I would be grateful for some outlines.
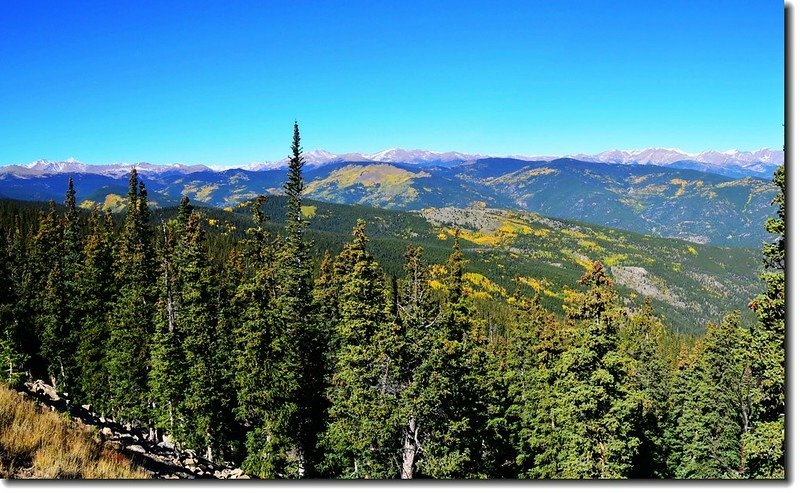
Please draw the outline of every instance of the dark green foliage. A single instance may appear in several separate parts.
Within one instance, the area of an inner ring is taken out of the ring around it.
[[[231,416],[232,407],[227,393],[230,389],[225,383],[223,366],[224,362],[225,339],[219,338],[215,290],[205,248],[204,233],[199,224],[200,219],[197,213],[190,213],[175,255],[178,270],[176,294],[180,304],[175,319],[179,334],[183,336],[182,347],[186,363],[185,384],[182,406],[185,414],[185,442],[191,447],[207,451],[206,457],[211,461],[214,451],[220,452],[225,449],[223,433]]]
[[[484,477],[483,444],[487,426],[487,362],[484,341],[476,331],[472,321],[472,308],[465,295],[463,276],[465,264],[457,237],[446,267],[445,293],[440,322],[431,327],[432,337],[426,339],[429,345],[423,356],[412,388],[419,407],[418,440],[423,451],[416,465],[421,475],[442,478],[475,478]]]
[[[110,393],[110,407],[115,416],[122,418],[143,421],[148,418],[148,378],[149,342],[153,334],[153,308],[155,301],[155,269],[153,248],[149,226],[149,213],[145,188],[134,169],[131,173],[125,221],[117,244],[115,264],[116,280],[118,291],[112,307],[110,325],[109,348],[107,359]]]
[[[7,276],[4,288],[4,306],[2,310],[2,319],[3,341],[2,352],[4,360],[3,367],[7,372],[5,376],[12,382],[21,378],[24,370],[29,378],[34,369],[44,366],[40,359],[39,350],[39,333],[36,326],[38,316],[32,308],[36,303],[38,294],[35,290],[32,268],[28,259],[30,249],[28,240],[33,231],[33,227],[26,233],[21,224],[21,214],[13,214],[7,232],[4,236],[6,247],[3,252],[5,264],[3,268]]]
[[[400,359],[399,380],[403,387],[400,394],[400,423],[402,427],[402,463],[401,478],[412,479],[420,474],[418,462],[423,455],[423,443],[431,431],[431,422],[435,419],[432,399],[436,398],[434,389],[428,389],[431,368],[430,359],[427,355],[435,346],[435,341],[441,332],[440,309],[432,296],[430,284],[431,276],[428,267],[422,259],[423,249],[417,246],[409,246],[405,255],[405,276],[400,287],[396,303],[397,320],[402,328],[402,337],[398,342],[402,355]]]
[[[81,322],[84,309],[84,302],[80,295],[78,283],[82,267],[83,249],[83,242],[81,218],[78,212],[75,200],[75,192],[72,177],[68,181],[67,191],[65,199],[65,211],[61,221],[63,230],[63,240],[60,257],[58,261],[62,276],[59,282],[60,296],[64,305],[60,316],[64,319],[60,322],[62,327],[59,343],[61,355],[62,374],[59,384],[63,389],[80,394],[79,375],[81,371],[77,364],[75,356],[80,342]]]
[[[109,342],[109,312],[115,291],[113,267],[113,236],[114,225],[112,216],[107,212],[103,218],[98,208],[94,206],[89,222],[89,233],[85,241],[82,266],[78,278],[77,287],[79,299],[83,300],[82,318],[80,322],[79,338],[76,359],[80,373],[79,390],[82,399],[102,412],[109,412],[110,399],[106,356]]]
[[[247,441],[248,456],[244,464],[246,470],[260,477],[298,477],[302,466],[298,442],[298,407],[297,396],[299,392],[300,364],[296,338],[291,338],[282,325],[282,320],[288,316],[280,302],[278,278],[281,274],[281,264],[276,261],[276,254],[281,253],[281,244],[267,242],[267,234],[262,228],[261,200],[253,210],[257,226],[249,231],[246,256],[246,262],[252,275],[238,287],[236,302],[242,307],[240,322],[236,328],[237,364],[236,378],[239,398],[239,417],[252,424]]]
[[[697,353],[684,367],[676,382],[682,387],[673,390],[679,398],[674,409],[673,427],[670,431],[672,454],[670,460],[671,476],[678,478],[739,478],[745,473],[740,450],[740,439],[743,429],[744,405],[749,399],[751,377],[748,371],[747,351],[749,339],[747,331],[740,326],[738,314],[730,314],[719,325],[711,324],[708,328],[706,336],[697,348]]]
[[[683,268],[701,282],[717,279],[734,292],[725,304],[709,301],[707,290],[682,299],[710,318],[749,291],[739,288],[752,270],[746,252],[678,242],[498,211],[484,212],[510,230],[531,225],[551,232],[519,235],[490,249],[477,229],[448,248],[445,236],[484,213],[449,211],[454,221],[438,229],[419,215],[305,201],[299,129],[295,128],[285,197],[258,197],[251,202],[253,216],[192,206],[186,198],[176,207],[150,212],[147,189],[133,170],[123,219],[95,208],[88,214],[75,207],[75,188],[68,182],[65,206],[0,201],[0,295],[0,372],[12,385],[24,378],[51,378],[80,403],[89,403],[102,413],[148,425],[211,458],[239,461],[249,474],[266,478],[328,477],[345,478],[784,478],[785,362],[785,187],[783,167],[776,174],[778,216],[766,223],[776,240],[764,246],[764,292],[752,301],[750,318],[729,314],[700,337],[691,335],[691,317],[647,299],[640,306],[630,291],[611,282],[621,273],[594,262],[573,291],[578,266],[597,251],[619,263],[619,252],[671,283]],[[344,227],[357,226],[343,249]]]
[[[30,287],[33,300],[32,305],[38,308],[33,318],[37,343],[36,351],[45,365],[34,367],[35,372],[54,382],[56,377],[62,375],[63,361],[50,360],[50,357],[62,353],[56,345],[61,345],[60,337],[65,336],[62,306],[63,302],[62,296],[63,290],[60,285],[63,281],[59,260],[59,247],[62,240],[62,231],[59,223],[57,210],[54,202],[50,202],[47,213],[41,212],[38,230],[33,239],[30,267],[31,271]]]
[[[21,295],[19,291],[19,283],[15,281],[18,276],[17,271],[23,268],[23,264],[14,262],[15,257],[11,244],[13,240],[12,234],[0,227],[0,279],[4,280],[0,286],[0,381],[4,381],[13,386],[20,383],[27,360],[27,356],[22,345],[22,333],[17,311],[17,307],[21,300]]]
[[[667,330],[662,321],[654,314],[650,299],[646,298],[643,305],[630,315],[629,322],[621,334],[623,348],[634,361],[634,378],[632,384],[632,391],[638,394],[637,398],[640,406],[636,413],[634,429],[639,446],[633,460],[633,468],[630,474],[633,478],[655,477],[660,478],[668,477],[666,462],[667,448],[664,435],[668,409],[667,403],[670,395],[669,382],[670,373],[666,339]]]
[[[785,268],[786,196],[785,169],[782,165],[777,169],[773,180],[778,189],[778,193],[772,203],[778,206],[778,215],[766,221],[766,231],[777,238],[772,242],[765,244],[763,250],[765,271],[760,275],[765,285],[765,291],[754,299],[750,305],[758,317],[758,323],[753,327],[752,350],[752,376],[754,388],[751,405],[752,413],[747,424],[743,446],[747,470],[751,476],[761,478],[784,478],[785,444],[785,320],[786,316],[785,295]]]
[[[41,355],[48,362],[47,373],[53,385],[65,390],[66,386],[64,382],[68,381],[71,360],[73,353],[69,352],[71,344],[69,342],[70,334],[66,325],[67,311],[67,301],[65,297],[64,279],[60,264],[56,261],[48,275],[44,290],[41,297]]]
[[[333,476],[347,478],[391,478],[399,476],[398,431],[400,425],[395,417],[397,369],[394,353],[397,349],[394,325],[387,318],[386,302],[383,286],[384,279],[377,263],[366,248],[365,222],[359,221],[353,232],[353,239],[337,257],[335,267],[339,284],[337,336],[341,344],[337,352],[334,372],[328,394],[331,404],[329,411],[329,422],[324,441],[327,450],[324,467]]]
[[[624,319],[613,284],[597,261],[579,282],[589,289],[578,295],[568,309],[568,318],[573,323],[570,346],[560,356],[554,367],[552,423],[556,450],[552,476],[562,478],[625,478],[631,473],[633,457],[639,444],[633,429],[637,395],[632,390],[631,374],[634,361],[620,349],[618,336]]]
[[[161,224],[161,231],[159,244],[160,272],[157,284],[158,298],[154,320],[154,331],[150,351],[150,370],[149,375],[150,397],[153,403],[152,417],[159,428],[176,437],[183,438],[183,427],[184,423],[181,407],[186,386],[187,366],[182,346],[185,335],[176,324],[176,310],[180,308],[178,276],[179,266],[175,258],[176,243],[183,240],[182,233],[185,229],[189,213],[188,200],[182,200],[177,218]]]
[[[274,300],[279,323],[280,337],[285,339],[286,349],[278,355],[291,370],[282,378],[296,378],[296,392],[286,397],[295,403],[296,407],[292,422],[291,439],[297,455],[297,476],[316,476],[315,468],[320,459],[316,439],[323,430],[322,426],[325,410],[325,342],[312,314],[313,303],[311,265],[308,242],[304,236],[308,223],[303,213],[301,200],[304,190],[302,172],[304,163],[300,141],[299,127],[295,121],[287,180],[283,188],[287,196],[286,219],[282,244],[277,249],[275,261],[278,266],[276,270],[277,295]]]
[[[509,431],[509,442],[515,453],[509,455],[515,464],[520,477],[552,477],[555,473],[555,455],[558,450],[553,431],[554,395],[551,390],[556,378],[555,364],[566,346],[561,326],[542,307],[537,298],[526,298],[517,288],[513,303],[513,314],[505,347],[505,355],[500,365],[507,394],[506,408],[502,416]]]

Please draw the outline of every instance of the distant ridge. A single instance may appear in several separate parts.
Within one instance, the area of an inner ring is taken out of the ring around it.
[[[542,156],[530,155],[492,156],[484,154],[472,154],[453,151],[443,152],[415,149],[393,148],[370,154],[360,153],[336,154],[320,149],[304,152],[305,162],[311,168],[337,163],[356,162],[399,163],[413,165],[417,167],[453,167],[491,157],[506,157],[526,161],[551,161],[564,157],[586,162],[635,165],[652,165],[703,171],[736,178],[749,176],[770,178],[778,166],[784,163],[784,152],[765,148],[754,151],[727,150],[692,153],[672,148],[650,148],[639,150],[610,150],[595,154],[573,154],[565,156]],[[240,169],[254,171],[281,169],[286,166],[286,159],[228,166],[196,164],[188,165],[180,163],[158,164],[143,162],[131,163],[87,164],[73,158],[62,161],[40,160],[26,164],[13,164],[0,167],[0,174],[13,174],[20,177],[67,173],[89,173],[107,176],[120,176],[128,173],[133,166],[148,175],[168,171],[187,174],[202,171],[220,171],[228,169]]]

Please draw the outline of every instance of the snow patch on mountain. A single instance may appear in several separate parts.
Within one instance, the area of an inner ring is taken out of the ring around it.
[[[784,152],[764,148],[753,152],[734,149],[723,151],[708,151],[693,153],[674,148],[648,148],[639,150],[610,150],[595,154],[573,154],[564,157],[590,162],[618,164],[668,166],[706,171],[731,176],[756,176],[769,177],[777,166],[784,163]],[[288,158],[234,166],[212,165],[187,165],[180,163],[158,165],[144,162],[97,165],[85,164],[72,157],[62,161],[39,160],[28,164],[0,166],[0,174],[13,174],[20,177],[64,173],[91,173],[112,176],[121,176],[127,174],[134,167],[143,174],[155,174],[169,172],[186,174],[201,171],[220,171],[236,168],[253,171],[282,169],[288,165]],[[432,166],[454,166],[492,156],[484,154],[470,154],[453,151],[443,152],[414,149],[393,148],[373,153],[354,153],[336,154],[318,148],[304,153],[304,163],[311,168],[337,163],[359,162],[402,163],[421,167]],[[563,156],[543,155],[510,155],[505,157],[529,161],[551,161]]]

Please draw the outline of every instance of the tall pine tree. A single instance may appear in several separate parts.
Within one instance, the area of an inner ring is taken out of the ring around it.
[[[457,236],[448,262],[445,283],[445,298],[440,322],[434,325],[429,348],[423,356],[415,383],[420,405],[417,442],[422,451],[416,462],[416,468],[421,476],[440,478],[476,478],[485,476],[484,446],[487,429],[487,364],[485,347],[472,323],[474,314],[464,286],[465,261]]]
[[[765,292],[755,298],[750,305],[758,317],[758,322],[753,330],[752,363],[752,376],[755,387],[753,398],[751,420],[747,424],[743,447],[748,474],[753,477],[764,478],[783,478],[785,474],[785,322],[786,315],[785,298],[785,265],[786,199],[785,168],[783,164],[776,170],[773,181],[779,190],[772,203],[778,206],[777,217],[769,218],[766,223],[766,231],[775,236],[775,240],[764,245],[763,252],[765,270],[761,276],[766,288]]]
[[[149,227],[149,209],[144,183],[139,181],[137,172],[134,168],[130,173],[128,199],[126,206],[126,216],[116,252],[115,267],[118,292],[113,304],[110,325],[109,349],[107,363],[109,376],[110,406],[115,416],[128,420],[147,421],[149,417],[149,393],[147,384],[149,369],[149,343],[153,333],[153,316],[155,271],[153,249]]]
[[[302,211],[302,196],[304,189],[302,172],[304,163],[298,125],[295,121],[287,179],[283,189],[288,198],[283,243],[278,250],[276,275],[277,279],[277,295],[274,301],[277,312],[281,318],[279,326],[283,333],[279,336],[286,340],[286,350],[275,356],[285,360],[284,367],[290,370],[281,378],[297,378],[296,394],[286,397],[294,401],[296,406],[296,416],[291,418],[293,428],[290,432],[296,448],[298,457],[297,472],[298,476],[315,475],[314,468],[319,459],[316,442],[324,415],[324,342],[312,316],[313,297],[309,248],[305,233],[308,224]]]
[[[102,217],[99,208],[95,205],[92,210],[89,222],[89,232],[84,245],[83,260],[76,287],[83,304],[82,317],[80,321],[79,339],[76,360],[80,371],[78,384],[81,398],[102,412],[109,413],[109,381],[106,363],[109,338],[109,313],[115,290],[113,267],[113,218],[109,210]]]
[[[205,450],[207,459],[212,460],[215,452],[219,455],[225,448],[224,429],[232,417],[232,411],[223,386],[223,352],[227,350],[217,332],[218,327],[215,285],[212,279],[204,233],[200,225],[200,216],[195,212],[191,212],[183,229],[183,237],[176,250],[176,261],[178,268],[177,290],[180,301],[180,308],[177,313],[175,322],[183,337],[183,351],[186,361],[186,387],[184,391],[183,404],[186,417],[186,442],[189,446]]]
[[[353,240],[347,244],[336,260],[336,271],[340,273],[339,283],[337,332],[340,341],[329,396],[331,404],[329,411],[329,424],[325,434],[326,456],[324,467],[331,476],[346,478],[391,478],[399,476],[399,424],[396,419],[398,370],[392,352],[396,347],[391,336],[395,329],[387,316],[387,298],[383,283],[383,276],[376,261],[367,250],[367,239],[364,221],[360,220],[353,232]]]
[[[553,425],[556,449],[553,476],[560,478],[625,478],[631,473],[633,460],[638,444],[633,428],[633,417],[638,405],[630,377],[634,361],[621,350],[618,337],[624,318],[612,282],[599,262],[595,263],[579,282],[589,289],[578,295],[567,309],[567,316],[574,324],[573,342],[561,355],[555,366]]]

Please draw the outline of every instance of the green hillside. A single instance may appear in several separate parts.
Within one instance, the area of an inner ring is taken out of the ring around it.
[[[442,265],[450,252],[456,227],[464,243],[464,250],[469,261],[467,271],[480,275],[470,277],[477,298],[494,299],[510,296],[518,281],[524,288],[539,292],[543,305],[560,313],[563,303],[577,288],[577,281],[593,260],[600,260],[609,268],[621,292],[632,302],[645,296],[651,297],[656,308],[678,331],[701,333],[709,321],[717,320],[724,312],[741,308],[758,290],[759,252],[754,249],[719,247],[644,235],[571,221],[556,220],[535,214],[484,208],[431,208],[418,212],[404,212],[361,206],[308,201],[305,209],[315,250],[337,252],[346,241],[357,219],[365,219],[373,253],[390,274],[400,276],[402,272],[401,260],[407,243],[424,245],[427,261]],[[241,237],[251,224],[248,201],[229,209],[201,208],[213,241],[224,243],[229,239]],[[269,228],[277,233],[284,217],[285,198],[270,195],[264,205]],[[167,208],[155,213],[170,218],[177,209]]]
[[[309,199],[409,211],[433,207],[470,207],[474,205],[531,212],[561,219],[574,220],[653,235],[719,245],[757,247],[769,239],[763,228],[764,221],[771,210],[770,201],[775,194],[775,187],[768,181],[751,177],[736,179],[699,171],[640,165],[616,165],[563,159],[547,162],[534,162],[491,157],[452,167],[418,167],[394,163],[349,162],[332,164],[310,169],[306,174],[305,196]],[[155,206],[166,207],[187,196],[195,203],[211,207],[231,207],[262,194],[281,195],[285,169],[254,171],[233,169],[219,172],[209,170],[189,173],[164,172],[146,175],[150,193],[148,198]],[[0,173],[0,198],[60,201],[68,175],[19,176]],[[79,204],[89,208],[93,202],[120,211],[126,188],[125,178],[84,173],[74,175]]]

